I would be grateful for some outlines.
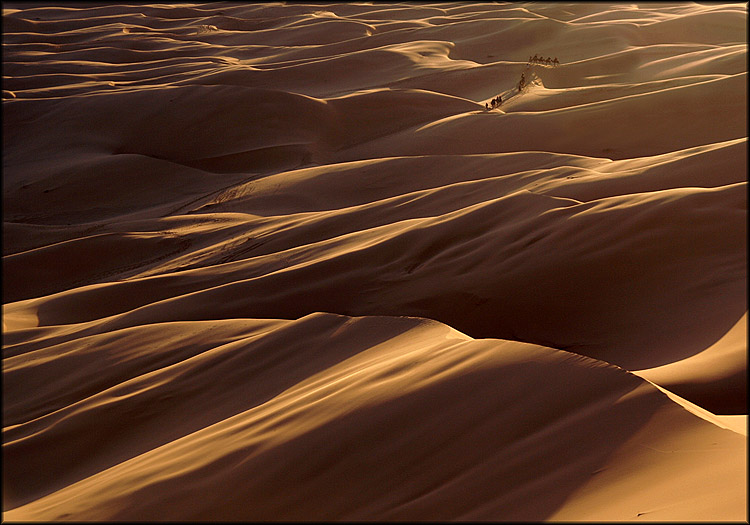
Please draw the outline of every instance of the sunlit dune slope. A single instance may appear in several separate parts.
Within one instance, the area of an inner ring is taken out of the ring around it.
[[[40,498],[5,514],[7,519],[140,519],[157,515],[162,519],[541,519],[554,515],[564,518],[580,493],[592,515],[629,520],[646,511],[658,516],[714,516],[711,500],[718,492],[726,503],[720,516],[733,519],[742,511],[746,466],[735,459],[744,449],[744,437],[693,415],[639,378],[613,366],[565,352],[510,341],[474,340],[439,323],[411,318],[357,318],[315,314],[296,321],[230,321],[200,326],[159,325],[164,334],[222,332],[233,340],[206,350],[197,340],[177,361],[141,375],[123,373],[134,361],[174,355],[167,344],[149,355],[137,350],[153,330],[141,326],[114,347],[112,332],[96,352],[113,364],[97,373],[99,381],[116,384],[91,396],[71,396],[68,385],[58,380],[45,388],[68,396],[66,407],[6,429],[6,457],[14,467],[4,471],[12,481],[5,488],[21,501]],[[7,373],[20,381],[27,375],[40,378],[46,358],[33,351],[24,362],[14,357]],[[630,470],[647,464],[651,488],[630,486]],[[58,367],[75,372],[81,347],[58,360]],[[62,458],[57,446],[69,432],[83,438],[69,442]],[[31,399],[12,400],[11,410],[30,405]],[[181,502],[164,507],[164,500]]]
[[[745,289],[735,284],[746,280],[746,185],[739,182],[712,188],[670,187],[669,178],[655,176],[669,159],[650,163],[656,181],[635,171],[653,190],[598,198],[576,194],[584,176],[598,179],[585,192],[627,185],[633,171],[616,172],[608,162],[604,174],[592,168],[561,167],[444,185],[405,194],[356,206],[335,184],[350,185],[351,168],[322,179],[319,190],[355,205],[312,213],[313,203],[305,201],[307,177],[287,178],[286,204],[307,210],[280,216],[238,216],[214,226],[209,236],[218,240],[205,249],[207,233],[196,228],[183,236],[177,222],[169,234],[186,247],[141,277],[77,288],[6,305],[5,314],[9,323],[24,311],[36,317],[40,326],[83,322],[114,315],[113,326],[131,326],[153,320],[167,321],[264,316],[294,318],[316,311],[432,317],[476,336],[516,339],[574,350],[633,369],[659,366],[704,350],[725,333],[746,311]],[[20,274],[64,247],[58,244],[5,257]],[[284,208],[263,196],[263,181],[239,192],[240,207],[251,212],[254,196],[262,207]],[[97,249],[100,237],[91,237],[68,247],[71,253]],[[234,199],[221,200],[207,209],[233,210]],[[253,233],[230,234],[239,223],[255,225]],[[490,164],[498,157],[468,159],[475,165]],[[135,242],[148,251],[147,235]],[[418,166],[416,159],[402,162],[383,162]],[[720,275],[705,271],[706,267],[722,268]],[[742,149],[724,145],[727,154]],[[148,259],[163,257],[154,249]],[[268,187],[278,190],[271,176]],[[566,190],[568,180],[577,183]]]
[[[747,311],[740,320],[715,343],[699,353],[682,360],[671,362],[657,367],[636,371],[636,374],[664,387],[675,393],[692,400],[696,403],[714,412],[743,414],[747,412],[746,400],[747,396],[746,371],[747,367]]]
[[[95,520],[283,520],[747,521],[747,3],[232,3],[153,4],[5,2],[2,7],[3,235],[3,519],[14,521]]]

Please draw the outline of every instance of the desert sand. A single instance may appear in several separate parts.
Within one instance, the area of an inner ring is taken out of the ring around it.
[[[747,521],[747,3],[238,3],[156,4],[5,2],[3,7],[3,519],[7,521],[126,520]]]

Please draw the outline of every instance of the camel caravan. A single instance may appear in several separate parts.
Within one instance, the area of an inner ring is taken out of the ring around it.
[[[549,57],[545,59],[535,54],[532,58],[530,55],[527,65],[544,65],[554,67],[559,66],[559,61],[557,57],[553,59]]]
[[[549,57],[545,58],[535,54],[534,57],[530,56],[526,66],[527,71],[531,65],[541,65],[553,67],[558,67],[560,63],[557,57],[553,58]],[[502,96],[498,95],[485,104],[485,110],[491,110],[497,108],[502,104]],[[524,73],[522,73],[519,81],[517,87],[519,93],[529,84]]]
[[[493,98],[490,102],[491,103],[485,103],[485,106],[486,110],[495,109],[493,108],[499,107],[502,102],[502,98],[501,95],[496,96],[498,97]]]

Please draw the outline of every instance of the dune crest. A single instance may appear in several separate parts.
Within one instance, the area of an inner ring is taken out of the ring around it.
[[[66,515],[80,519],[136,519],[153,514],[163,519],[302,519],[308,515],[329,519],[409,519],[441,516],[448,519],[543,519],[558,511],[564,518],[571,489],[604,469],[608,472],[589,482],[603,495],[592,506],[597,514],[626,520],[649,508],[628,490],[622,492],[619,479],[637,464],[648,463],[653,484],[672,478],[673,459],[660,449],[666,445],[674,455],[691,449],[690,459],[678,464],[690,477],[677,483],[683,490],[675,497],[673,485],[647,494],[664,507],[681,507],[706,498],[705,487],[693,485],[693,477],[725,475],[720,494],[740,503],[746,467],[735,462],[735,454],[744,449],[744,438],[690,414],[648,383],[614,366],[561,351],[510,341],[472,339],[441,324],[416,318],[348,317],[314,313],[297,321],[277,322],[258,335],[243,338],[138,377],[57,411],[6,430],[6,452],[15,463],[25,451],[58,441],[56,432],[86,433],[92,421],[111,430],[109,457],[68,451],[68,458],[88,458],[68,467],[54,454],[45,468],[76,472],[81,480],[49,494],[50,488],[38,487],[36,500],[6,513],[6,519],[56,520]],[[124,449],[138,441],[128,436],[147,435],[152,450],[123,456]],[[206,427],[194,432],[185,426],[183,412],[200,413]],[[119,414],[140,413],[138,427],[128,426]],[[154,424],[164,424],[166,413],[172,422],[156,436]],[[163,508],[163,499],[184,501],[179,507]],[[737,517],[733,503],[722,517]],[[90,445],[81,440],[71,444],[86,450]],[[634,499],[629,505],[620,501],[625,494]],[[243,490],[226,492],[229,486],[241,486]],[[210,384],[218,374],[222,384]],[[239,327],[241,320],[226,325]]]
[[[3,519],[11,521],[322,521],[680,521],[747,521],[747,3],[490,3],[237,3],[153,4],[3,3]]]

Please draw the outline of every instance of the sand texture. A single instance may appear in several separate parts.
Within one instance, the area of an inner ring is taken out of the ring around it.
[[[238,3],[160,4],[7,2],[2,5],[3,83],[3,519],[11,521],[112,520],[299,521],[747,521],[747,3]]]

